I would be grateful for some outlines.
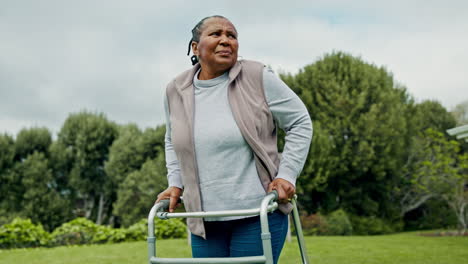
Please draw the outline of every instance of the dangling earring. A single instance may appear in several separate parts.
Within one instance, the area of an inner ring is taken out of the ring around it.
[[[191,60],[193,66],[194,65],[198,63],[198,59],[196,55],[192,55],[194,56],[191,56]]]
[[[193,66],[194,65],[197,63],[198,63],[198,59],[196,55],[194,55],[190,58]],[[192,45],[193,37],[189,42],[187,56],[189,56],[191,48],[191,43]]]

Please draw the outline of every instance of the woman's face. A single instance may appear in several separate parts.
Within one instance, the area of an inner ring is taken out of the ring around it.
[[[193,53],[198,56],[202,68],[209,68],[213,70],[222,72],[227,70],[233,66],[236,63],[238,55],[238,47],[237,32],[233,24],[229,20],[215,17],[205,20],[204,24],[203,24],[199,42],[192,42]]]

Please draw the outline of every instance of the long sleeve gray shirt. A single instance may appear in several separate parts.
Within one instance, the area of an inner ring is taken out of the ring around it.
[[[195,150],[197,161],[203,211],[246,209],[258,207],[265,194],[264,190],[257,174],[253,152],[242,136],[240,131],[235,122],[229,104],[227,95],[228,73],[210,80],[197,80],[198,72],[194,78],[195,107],[194,126]],[[267,103],[278,126],[286,131],[285,144],[277,176],[290,182],[294,185],[307,157],[312,134],[312,124],[307,109],[295,93],[269,69],[265,67],[263,74],[263,82]],[[165,98],[166,126],[165,147],[169,186],[183,188],[181,173],[178,160],[172,144],[170,135],[171,127],[167,103],[167,98]],[[239,219],[243,217],[225,217],[204,219],[209,221]]]

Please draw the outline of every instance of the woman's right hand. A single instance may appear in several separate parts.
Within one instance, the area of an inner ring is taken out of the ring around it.
[[[182,193],[182,189],[181,189],[177,187],[168,187],[168,188],[159,194],[158,193],[157,199],[155,203],[157,203],[161,200],[169,199],[170,200],[169,207],[169,212],[172,213],[176,207],[178,203],[180,197]]]

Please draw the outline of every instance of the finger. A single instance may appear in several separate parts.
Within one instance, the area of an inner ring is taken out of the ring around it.
[[[273,182],[269,184],[267,192],[268,193],[272,192],[272,189],[273,191],[275,186],[274,183]]]
[[[291,185],[288,184],[286,192],[287,194],[288,199],[292,199],[294,196],[295,192],[295,188]]]
[[[176,207],[178,199],[178,197],[174,196],[170,196],[169,212],[171,212],[172,213]]]
[[[160,202],[162,200],[162,196],[160,193],[157,197],[157,200],[154,202],[156,203]]]
[[[278,193],[278,200],[283,201],[283,200],[287,200],[287,198],[288,198],[286,193],[283,187],[283,186],[278,184],[276,187],[276,189]]]
[[[282,180],[279,184],[285,192],[288,199],[290,199],[294,196],[295,192],[295,187],[289,182],[285,180]]]
[[[162,192],[157,195],[157,199],[155,203],[161,202],[160,201],[168,198],[166,192],[164,192],[166,191]]]

